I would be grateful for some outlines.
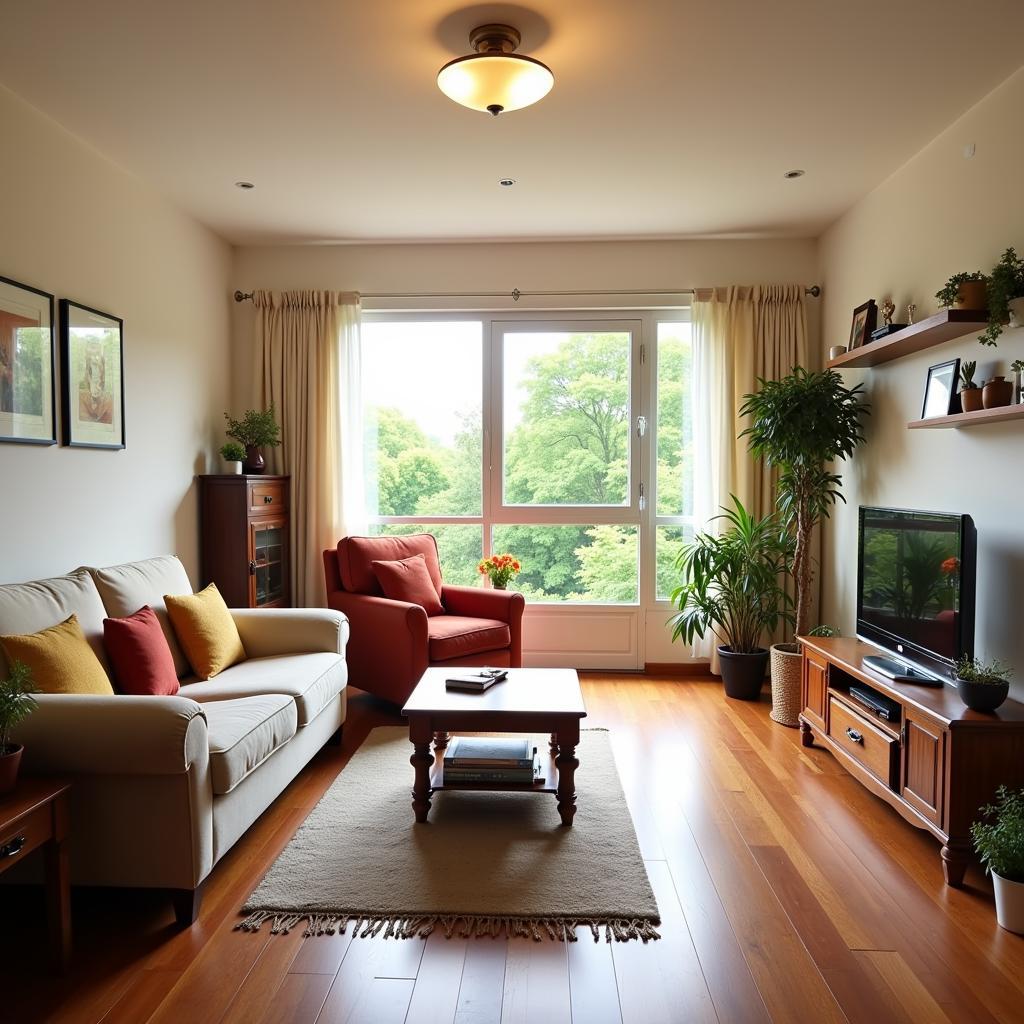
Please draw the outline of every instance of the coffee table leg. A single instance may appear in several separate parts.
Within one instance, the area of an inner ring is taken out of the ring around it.
[[[557,790],[558,809],[563,826],[571,826],[576,812],[576,796],[574,780],[575,772],[579,765],[579,761],[575,756],[575,744],[560,743],[556,763],[559,773],[559,778]]]
[[[448,746],[450,739],[450,733],[446,731],[439,731],[434,733],[434,749],[439,751],[444,749]]]
[[[558,738],[557,733],[552,732],[550,735],[549,747],[551,755],[556,757],[558,750]]]
[[[414,743],[414,753],[409,759],[415,770],[414,785],[412,791],[412,806],[417,822],[425,823],[431,806],[430,769],[434,762],[429,741],[425,743]]]

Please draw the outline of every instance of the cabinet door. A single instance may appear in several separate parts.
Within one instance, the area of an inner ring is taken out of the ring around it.
[[[250,541],[249,553],[250,561],[250,607],[259,607],[288,604],[289,578],[288,537],[288,518],[269,517],[249,521]]]
[[[816,655],[805,648],[802,666],[803,714],[806,719],[824,731],[826,727],[827,683],[827,664]]]
[[[906,802],[935,824],[942,827],[946,746],[946,734],[940,724],[912,708],[904,707],[905,721],[903,736],[903,780],[902,795]]]

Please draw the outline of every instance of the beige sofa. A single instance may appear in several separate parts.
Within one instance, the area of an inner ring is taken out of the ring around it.
[[[339,737],[346,709],[348,621],[342,613],[321,609],[231,610],[248,658],[208,681],[194,681],[164,611],[163,595],[193,592],[179,559],[164,556],[104,569],[80,568],[63,577],[0,587],[0,635],[37,632],[76,614],[87,638],[106,668],[108,663],[102,644],[103,617],[129,615],[148,603],[161,618],[182,684],[178,696],[38,695],[39,708],[16,730],[15,739],[24,744],[23,771],[66,776],[72,784],[71,870],[73,883],[172,889],[178,920],[190,924],[198,909],[202,883],[220,859],[329,738]],[[7,669],[0,652],[0,673]]]

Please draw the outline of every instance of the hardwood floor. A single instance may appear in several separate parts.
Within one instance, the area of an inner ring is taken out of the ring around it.
[[[767,705],[728,701],[716,682],[586,673],[583,687],[590,715],[583,725],[611,728],[617,762],[663,919],[663,939],[658,943],[594,944],[588,933],[572,944],[515,940],[352,940],[350,935],[304,940],[300,929],[282,937],[234,932],[238,908],[371,727],[399,720],[366,694],[352,699],[342,748],[325,748],[212,873],[199,921],[186,932],[175,929],[169,904],[154,894],[88,889],[74,892],[75,955],[69,976],[53,980],[40,969],[46,938],[41,890],[1,890],[0,1018],[14,1022],[53,1021],[63,1024],[269,1022],[369,1024],[509,1024],[810,1021],[895,1022],[1024,1021],[1024,940],[997,928],[989,883],[973,865],[961,892],[944,886],[936,843],[850,779],[826,751],[801,748],[797,732],[770,722]]]

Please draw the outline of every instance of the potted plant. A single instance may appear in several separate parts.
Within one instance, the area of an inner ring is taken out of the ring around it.
[[[227,435],[244,446],[245,464],[245,471],[249,473],[265,473],[266,465],[262,449],[266,447],[277,447],[280,443],[280,428],[276,421],[273,402],[268,410],[261,411],[248,409],[241,420],[234,419],[228,413],[224,414],[228,424]]]
[[[1006,249],[993,269],[988,279],[987,290],[988,325],[985,331],[979,338],[980,343],[995,346],[1006,324],[1012,323],[1018,326],[1024,324],[1024,260],[1017,256],[1014,247]]]
[[[768,660],[768,650],[761,645],[764,634],[773,632],[781,621],[792,622],[791,599],[781,584],[794,541],[774,513],[756,520],[733,495],[733,507],[715,518],[726,526],[718,535],[699,531],[691,542],[683,546],[676,563],[684,582],[672,592],[670,600],[680,610],[670,618],[673,642],[681,637],[688,643],[710,631],[720,642],[718,649],[725,694],[735,699],[756,700],[760,695]]]
[[[998,708],[1008,697],[1010,672],[1007,666],[997,661],[986,662],[964,654],[956,663],[954,667],[957,690],[964,704],[972,710],[989,712]]]
[[[980,272],[960,272],[950,277],[945,284],[936,294],[941,306],[960,309],[981,310],[986,309],[986,276]]]
[[[34,710],[36,705],[30,669],[23,663],[16,661],[9,666],[8,678],[0,680],[0,795],[10,792],[15,785],[23,749],[23,745],[11,743],[11,730]]]
[[[979,809],[983,818],[971,825],[971,833],[975,849],[987,871],[992,875],[998,925],[1004,929],[1019,934],[1024,934],[1024,791],[1011,791],[1004,784],[996,790],[996,803]]]
[[[973,412],[982,409],[982,388],[974,381],[974,375],[976,368],[976,361],[962,361],[960,372],[960,396],[962,412]]]
[[[740,435],[748,437],[751,452],[781,470],[776,504],[794,540],[791,570],[795,589],[795,635],[805,635],[809,627],[814,573],[811,546],[814,530],[837,500],[843,500],[840,475],[831,471],[830,463],[839,458],[847,459],[864,439],[860,418],[871,410],[862,397],[863,384],[847,389],[837,371],[811,372],[796,366],[788,376],[776,381],[759,379],[760,391],[746,396],[740,413],[752,417],[753,423]],[[801,654],[798,642],[772,645],[772,686],[792,696],[800,687]],[[782,712],[781,701],[777,720],[790,717]]]
[[[488,577],[494,589],[505,590],[510,580],[521,571],[521,563],[510,554],[489,555],[478,564],[478,572]]]
[[[236,441],[230,441],[221,446],[219,452],[226,465],[227,472],[230,474],[242,474],[242,464],[246,454],[244,447]]]
[[[1011,370],[1015,373],[1014,398],[1017,403],[1024,403],[1024,372],[1024,360],[1020,359],[1016,359],[1011,364]]]
[[[985,409],[997,408],[1010,405],[1013,398],[1014,385],[1012,381],[1006,380],[1004,375],[995,375],[985,382],[982,388],[982,404]]]

